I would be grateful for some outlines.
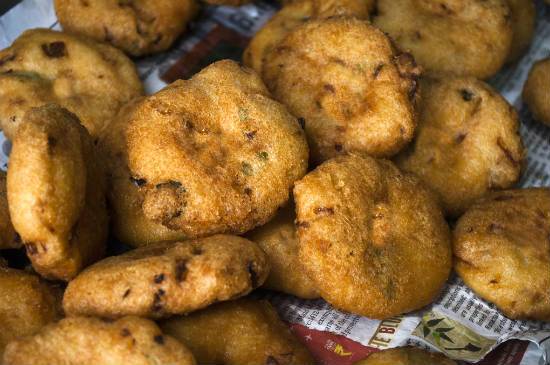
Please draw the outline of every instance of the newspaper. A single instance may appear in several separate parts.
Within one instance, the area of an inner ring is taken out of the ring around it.
[[[303,300],[290,296],[266,291],[256,294],[271,301],[278,310],[281,316],[308,347],[321,364],[347,365],[363,358],[373,351],[407,345],[412,345],[442,352],[461,363],[478,363],[488,365],[535,365],[550,364],[550,323],[511,320],[502,315],[495,307],[479,298],[457,277],[453,275],[437,302],[417,312],[379,321],[336,310],[322,300]],[[277,9],[275,4],[266,0],[238,8],[224,7],[206,7],[184,36],[166,53],[136,60],[139,72],[148,93],[153,93],[176,79],[187,78],[208,64],[219,59],[230,58],[239,60],[249,40]],[[536,34],[530,50],[519,63],[507,68],[490,81],[519,112],[522,121],[521,132],[529,153],[526,170],[520,186],[550,186],[550,129],[534,121],[521,100],[521,90],[532,62],[550,55],[550,9],[537,0],[538,16]],[[0,49],[7,47],[25,29],[39,27],[60,29],[51,0],[25,0],[0,17]],[[8,142],[1,136],[0,166],[6,167],[10,147]]]

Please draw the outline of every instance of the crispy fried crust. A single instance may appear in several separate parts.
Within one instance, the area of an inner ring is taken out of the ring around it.
[[[343,156],[328,160],[295,184],[294,195],[296,201],[298,234],[300,242],[300,258],[309,275],[318,287],[322,297],[337,308],[372,318],[387,318],[420,308],[432,302],[439,293],[448,277],[451,267],[451,253],[449,229],[434,195],[412,174],[401,173],[390,161],[354,156]]]
[[[94,318],[80,317],[62,319],[57,323],[46,326],[38,334],[11,342],[6,349],[3,365],[41,365],[60,364],[69,365],[114,364],[150,365],[155,364],[195,365],[196,363],[191,352],[175,339],[162,333],[155,323],[146,319],[135,317],[125,317],[113,322]]]
[[[300,118],[304,124],[311,150],[312,160],[318,162],[348,152],[362,153],[380,157],[393,156],[412,139],[416,124],[415,105],[417,94],[417,78],[420,72],[411,55],[398,52],[393,46],[389,38],[367,22],[352,18],[338,16],[323,20],[312,20],[296,28],[267,55],[263,68],[263,78],[275,97],[287,105],[292,113]]]
[[[139,248],[122,255],[108,258],[90,267],[69,283],[63,299],[64,310],[69,315],[93,315],[105,317],[118,317],[126,315],[138,315],[156,318],[185,313],[203,308],[215,302],[237,298],[246,294],[264,283],[269,271],[269,264],[264,253],[255,243],[236,236],[218,235],[198,240],[170,243],[161,243]]]
[[[367,358],[356,363],[353,365],[457,365],[457,363],[441,354],[429,352],[418,348],[408,347],[398,348],[386,350],[371,354]]]
[[[57,103],[78,115],[82,123],[93,136],[97,135],[107,122],[124,103],[144,92],[133,63],[120,51],[111,46],[64,33],[45,29],[33,29],[25,32],[8,48],[0,51],[0,125],[8,138],[13,139],[24,114],[28,109],[50,103]]]
[[[189,237],[198,237],[218,233],[243,233],[266,222],[273,217],[277,209],[288,201],[290,190],[294,182],[305,174],[307,168],[308,148],[304,133],[297,121],[284,106],[273,100],[258,76],[251,70],[240,66],[232,61],[221,61],[209,66],[187,81],[177,81],[138,105],[127,131],[128,159],[133,179],[140,182],[140,188],[144,195],[142,206],[145,217],[170,229],[184,232]]]
[[[297,0],[288,3],[269,20],[254,36],[243,55],[243,62],[248,66],[254,69],[260,74],[262,73],[264,59],[269,52],[276,46],[290,33],[297,27],[312,19],[322,19],[337,15],[347,15],[356,17],[362,19],[368,19],[369,11],[373,6],[375,1],[368,0]]]
[[[21,237],[34,269],[43,276],[62,280],[68,280],[75,276],[82,268],[102,257],[104,251],[108,228],[108,219],[105,201],[105,175],[94,149],[91,137],[75,115],[56,105],[51,104],[29,110],[26,114],[13,142],[10,158],[7,180],[9,209],[14,227]]]
[[[413,172],[439,194],[445,211],[452,216],[459,216],[478,198],[490,191],[509,188],[519,180],[526,153],[519,132],[519,123],[516,111],[506,100],[487,84],[473,78],[453,77],[423,82],[418,131],[413,145],[396,159],[398,166],[405,170]]]
[[[430,74],[451,74],[463,76],[472,76],[482,79],[488,78],[498,72],[509,55],[514,34],[512,25],[510,9],[506,0],[377,0],[377,14],[373,19],[373,24],[389,34],[402,49],[410,51],[421,66]]]
[[[6,173],[0,170],[0,249],[18,248],[21,247],[21,241],[19,235],[15,231],[10,219],[8,206],[6,182]]]
[[[280,210],[276,217],[267,224],[248,233],[247,237],[258,244],[265,252],[270,263],[271,268],[269,276],[263,286],[266,288],[283,292],[302,298],[308,299],[319,298],[319,293],[313,282],[306,274],[303,269],[298,255],[299,245],[295,224],[294,223],[295,219],[294,204]]]
[[[196,0],[100,0],[55,0],[55,8],[57,16],[63,28],[67,32],[90,37],[96,40],[110,43],[115,46],[134,56],[139,56],[163,51],[169,48],[177,37],[184,31],[188,23],[197,13],[198,7]]]
[[[37,276],[21,270],[12,269],[5,267],[0,263],[0,358],[1,360],[5,346],[11,341],[17,338],[34,334],[47,324],[61,317],[61,299],[62,293],[60,289],[43,281]]]
[[[202,311],[186,316],[174,317],[161,323],[161,328],[168,334],[173,336],[189,347],[196,357],[198,362],[203,364],[244,365],[272,364],[287,365],[306,365],[315,363],[308,351],[291,333],[288,328],[279,318],[273,307],[266,301],[259,301],[248,299],[243,299],[235,301],[217,304]]]
[[[528,106],[535,119],[542,123],[550,126],[550,57],[539,61],[535,63],[529,73],[528,78],[524,86],[523,95],[523,100]]]
[[[453,251],[456,258],[455,269],[469,287],[483,298],[493,303],[507,316],[514,319],[530,319],[550,321],[550,188],[530,188],[497,192],[482,198],[461,217],[453,233]]]
[[[507,59],[508,62],[512,62],[521,58],[530,45],[533,37],[535,26],[536,17],[535,2],[532,0],[507,0],[509,6],[511,10],[511,19],[513,31],[513,35],[511,49]]]

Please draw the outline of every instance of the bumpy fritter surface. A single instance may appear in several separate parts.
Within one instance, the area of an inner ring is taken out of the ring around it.
[[[0,249],[19,248],[21,245],[20,237],[18,235],[15,231],[10,219],[8,206],[7,193],[6,173],[0,170]]]
[[[113,322],[90,317],[76,317],[63,319],[57,323],[46,326],[38,334],[11,342],[6,349],[3,365],[46,365],[55,364],[74,365],[107,364],[156,365],[158,364],[191,365],[196,364],[193,356],[189,350],[174,338],[164,335],[155,323],[146,319],[135,317],[125,317]]]
[[[457,363],[441,354],[433,353],[418,348],[406,347],[404,348],[398,348],[386,350],[372,354],[365,359],[354,364],[355,365],[455,365]]]
[[[13,141],[7,178],[9,210],[13,225],[21,237],[34,269],[44,277],[64,280],[68,280],[75,276],[82,268],[102,257],[104,251],[108,228],[108,219],[105,198],[105,174],[94,150],[92,139],[75,115],[56,105],[52,104],[31,109],[26,113]]]
[[[31,335],[35,333],[48,323],[57,320],[61,315],[61,290],[46,283],[39,279],[39,277],[21,270],[7,268],[0,264],[0,360],[6,345],[11,341],[19,337]]]
[[[43,29],[35,29],[24,32],[10,47],[0,51],[0,125],[8,138],[13,138],[24,114],[28,109],[50,103],[57,103],[78,115],[82,123],[92,135],[96,136],[106,123],[126,101],[143,93],[142,86],[133,63],[120,51],[111,46],[64,33]]]
[[[523,100],[528,106],[535,119],[542,123],[550,126],[550,58],[542,60],[535,63],[529,73],[528,78],[524,86],[523,95]]]
[[[271,269],[267,279],[263,286],[269,289],[275,290],[294,295],[301,298],[311,299],[319,297],[319,293],[313,282],[306,274],[302,268],[302,265],[298,256],[299,247],[299,243],[294,222],[295,218],[294,206],[293,204],[279,211],[276,217],[271,221],[265,225],[254,230],[247,234],[248,238],[257,243],[263,249],[267,256],[270,263]]]
[[[264,80],[276,98],[288,106],[291,112],[302,120],[305,128],[311,150],[311,158],[315,163],[347,152],[363,153],[376,156],[393,156],[412,139],[415,128],[415,101],[417,94],[416,81],[419,71],[410,55],[400,53],[394,49],[388,37],[365,21],[344,17],[333,17],[328,19],[310,21],[295,29],[266,56],[263,71]]]
[[[136,106],[142,99],[138,98],[122,107],[117,115],[104,130],[100,137],[99,148],[106,164],[108,180],[108,196],[111,209],[111,225],[117,238],[122,242],[135,246],[139,246],[164,241],[171,241],[185,239],[186,233],[168,228],[161,224],[148,219],[143,213],[142,206],[144,199],[144,191],[140,188],[142,181],[134,179],[128,167],[128,156],[126,144],[126,128],[133,115]]]
[[[513,34],[511,49],[507,59],[507,61],[512,62],[520,58],[528,48],[530,46],[533,36],[535,27],[536,15],[535,4],[533,0],[507,0],[509,6],[511,10],[511,19]]]
[[[184,232],[190,238],[218,233],[243,233],[266,222],[273,217],[277,209],[288,201],[290,190],[294,182],[306,173],[308,158],[308,148],[304,133],[295,117],[290,114],[284,106],[273,100],[258,76],[251,70],[240,66],[232,61],[220,61],[209,66],[187,81],[177,81],[139,104],[127,129],[127,138],[129,165],[134,180],[138,182],[144,195],[142,209],[147,218],[170,229]]]
[[[276,46],[292,31],[297,27],[312,19],[326,18],[337,15],[344,15],[353,16],[363,19],[368,19],[369,11],[373,6],[375,1],[368,0],[297,0],[288,3],[267,22],[262,29],[258,31],[243,54],[243,60],[246,65],[254,69],[260,74],[262,73],[264,59],[267,54]]]
[[[510,9],[506,0],[378,0],[377,5],[378,13],[373,19],[373,23],[392,37],[401,48],[411,52],[417,61],[428,73],[472,76],[482,79],[492,76],[502,67],[510,51],[513,35]]]
[[[455,269],[469,287],[483,298],[493,303],[507,316],[514,319],[533,319],[550,321],[550,190],[546,187],[496,192],[481,199],[468,210],[459,220],[453,234],[453,251],[456,258]]]
[[[246,294],[264,283],[269,271],[269,264],[264,253],[255,243],[236,236],[216,235],[206,238],[190,241],[154,244],[134,250],[120,256],[111,257],[101,261],[87,269],[69,283],[63,299],[64,310],[69,315],[81,314],[108,317],[119,317],[125,315],[137,315],[157,318],[173,314],[187,313],[207,306],[215,302],[237,298]]]
[[[372,318],[385,318],[421,308],[434,300],[448,277],[451,267],[451,253],[449,229],[434,195],[412,174],[401,173],[390,161],[354,156],[343,156],[328,160],[295,184],[294,195],[296,201],[298,234],[300,243],[299,256],[309,275],[319,289],[322,297],[337,308]]]
[[[508,188],[514,185],[520,177],[525,155],[521,138],[518,132],[519,124],[517,113],[508,102],[487,84],[473,78],[453,77],[436,80],[426,80],[422,85],[419,124],[416,138],[411,147],[396,159],[398,166],[405,170],[413,172],[439,194],[445,211],[452,216],[458,216],[463,212],[478,198],[490,191]]]
[[[55,0],[55,8],[58,19],[63,28],[67,32],[87,36],[100,41],[108,42],[134,56],[139,56],[158,52],[168,49],[174,41],[185,29],[188,23],[196,14],[198,7],[196,0],[101,0]]]
[[[242,299],[235,301],[221,303],[187,316],[174,317],[161,323],[161,328],[168,334],[173,336],[189,347],[200,364],[239,365],[277,364],[282,365],[306,365],[315,363],[308,351],[291,333],[288,328],[279,318],[273,307],[266,301],[259,301],[247,299]]]

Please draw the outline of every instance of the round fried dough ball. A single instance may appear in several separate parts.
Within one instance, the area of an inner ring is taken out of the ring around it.
[[[498,192],[488,195],[477,202],[460,218],[453,232],[453,250],[455,257],[455,269],[468,286],[484,299],[493,303],[507,316],[514,319],[529,319],[550,321],[550,188],[531,188]]]
[[[13,139],[25,113],[28,109],[50,103],[57,103],[76,114],[91,135],[96,136],[109,120],[125,102],[144,93],[134,65],[122,52],[111,46],[64,33],[45,29],[33,29],[25,32],[8,48],[0,51],[0,126],[8,138]]]
[[[307,169],[308,149],[304,133],[297,121],[284,106],[273,100],[258,76],[253,71],[228,60],[214,63],[187,81],[177,81],[139,104],[127,129],[128,160],[132,178],[138,182],[144,195],[142,206],[145,217],[172,230],[182,231],[190,238],[219,233],[243,233],[270,220],[280,206],[287,203],[293,183],[304,175]]]
[[[533,36],[535,28],[536,16],[535,4],[533,0],[507,0],[511,10],[511,19],[513,31],[513,35],[511,49],[507,59],[508,62],[512,62],[518,60],[530,46]]]
[[[237,298],[247,294],[264,283],[269,271],[269,265],[265,253],[253,242],[236,236],[216,235],[210,237],[196,240],[171,243],[158,243],[139,248],[122,255],[105,259],[88,268],[68,284],[63,300],[63,307],[67,315],[90,315],[113,318],[129,315],[136,315],[157,318],[186,313],[203,308],[213,303]]]
[[[21,241],[12,224],[9,214],[7,195],[6,173],[0,170],[0,249],[18,248],[21,247]]]
[[[248,299],[242,299],[234,301],[217,304],[199,312],[186,316],[174,317],[161,323],[162,330],[179,340],[191,349],[200,364],[239,365],[256,365],[260,364],[273,365],[306,365],[315,363],[308,351],[290,331],[287,326],[279,318],[274,308],[266,301],[260,301]]]
[[[11,341],[17,338],[34,334],[47,324],[56,320],[61,317],[61,290],[43,281],[36,275],[31,274],[24,271],[8,268],[0,264],[0,358],[1,360],[5,346]]]
[[[355,365],[457,365],[457,363],[441,354],[429,352],[418,348],[408,347],[398,348],[385,350],[369,355],[369,357],[354,364]]]
[[[142,99],[138,98],[122,107],[116,117],[110,122],[108,127],[103,130],[98,145],[104,158],[108,174],[108,197],[111,209],[111,224],[115,235],[120,241],[133,246],[140,246],[163,241],[172,241],[185,239],[187,235],[183,231],[171,229],[159,223],[149,219],[143,213],[142,206],[144,199],[144,190],[140,188],[144,181],[133,179],[128,166],[128,154],[126,142],[126,131],[135,109]]]
[[[198,5],[195,0],[64,0],[55,0],[55,10],[60,23],[66,32],[87,36],[96,40],[109,43],[131,55],[136,56],[161,52],[169,48],[177,37],[184,31],[188,23],[195,15],[198,9]]]
[[[195,359],[188,349],[175,339],[162,333],[155,323],[146,319],[135,317],[125,317],[113,322],[89,317],[64,318],[57,323],[46,326],[36,335],[16,340],[9,344],[4,355],[4,365],[46,365],[57,364],[70,365],[115,364],[150,365],[157,364],[186,365],[196,365]]]
[[[517,114],[514,109],[506,100],[487,84],[473,78],[449,77],[422,82],[419,124],[416,138],[411,147],[396,159],[397,165],[404,170],[414,172],[429,186],[439,194],[445,211],[452,216],[459,216],[478,198],[490,191],[509,188],[519,180],[525,157],[525,152],[519,132],[519,123]]]
[[[295,218],[294,204],[280,210],[274,219],[265,225],[257,228],[247,234],[248,238],[256,243],[263,249],[267,256],[271,267],[270,273],[266,281],[263,286],[268,289],[284,292],[301,298],[310,299],[319,298],[319,293],[313,282],[305,273],[301,266],[300,260],[298,256],[299,247],[299,243],[294,222]]]
[[[550,57],[539,61],[535,63],[529,73],[528,78],[524,86],[523,93],[523,99],[529,108],[535,119],[540,122],[550,126]]]
[[[472,76],[482,79],[486,79],[497,73],[503,65],[509,55],[514,34],[512,25],[510,8],[506,0],[377,0],[377,14],[373,19],[373,24],[389,34],[401,48],[411,52],[419,64],[430,74],[449,74],[465,76]]]
[[[324,20],[312,20],[295,29],[267,55],[263,68],[263,78],[275,97],[288,106],[291,112],[303,121],[310,145],[312,161],[317,162],[348,152],[384,157],[392,156],[401,150],[413,137],[416,122],[415,107],[419,71],[411,55],[397,52],[388,37],[365,21],[346,17],[334,17]]]
[[[243,62],[248,66],[254,69],[261,75],[263,67],[264,60],[267,54],[275,47],[290,33],[299,26],[312,19],[322,19],[337,15],[344,15],[353,16],[362,19],[367,19],[369,15],[369,11],[374,5],[374,0],[297,0],[288,3],[269,20],[254,36],[243,55]]]
[[[102,257],[104,252],[108,229],[108,219],[105,198],[105,174],[94,150],[92,139],[75,115],[57,105],[52,104],[31,109],[26,113],[13,141],[7,178],[9,210],[14,227],[21,237],[33,267],[40,275],[51,279],[70,280],[84,267]]]
[[[448,277],[451,267],[451,253],[449,229],[434,195],[414,175],[400,172],[390,161],[350,155],[337,157],[324,163],[297,183],[294,190],[297,210],[298,237],[300,242],[299,255],[302,264],[319,289],[322,297],[335,307],[343,310],[372,318],[386,318],[418,309],[432,302],[439,293]]]

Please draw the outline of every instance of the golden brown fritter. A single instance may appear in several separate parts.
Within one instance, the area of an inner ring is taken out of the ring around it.
[[[256,70],[260,75],[262,74],[263,64],[266,55],[297,27],[312,19],[322,19],[337,15],[347,15],[356,17],[362,19],[367,19],[369,15],[369,11],[374,5],[374,0],[297,0],[288,3],[269,20],[255,35],[248,46],[243,55],[243,60],[246,65]]]
[[[55,10],[60,23],[66,32],[90,37],[99,41],[105,41],[135,57],[160,52],[169,48],[177,37],[186,29],[188,23],[197,13],[198,7],[197,0],[60,0],[55,0]]]
[[[280,210],[274,219],[265,225],[254,230],[247,234],[247,238],[257,243],[263,249],[267,256],[270,263],[271,269],[268,277],[263,286],[266,288],[294,295],[301,298],[309,299],[318,298],[320,294],[313,282],[306,274],[303,269],[298,255],[299,243],[294,222],[295,218],[294,204]]]
[[[518,131],[519,123],[517,114],[512,106],[489,85],[473,78],[449,77],[436,80],[427,80],[422,83],[419,124],[416,138],[412,146],[396,159],[398,166],[404,170],[414,172],[429,186],[438,193],[445,211],[452,216],[459,216],[478,198],[490,191],[509,188],[519,180],[525,157],[525,151]]]
[[[511,49],[507,59],[508,62],[512,62],[518,60],[530,46],[533,36],[535,27],[536,15],[535,4],[533,0],[507,0],[509,6],[511,10],[511,19],[513,31],[513,35]]]
[[[143,93],[142,86],[133,63],[120,51],[108,45],[60,32],[44,29],[33,29],[25,32],[8,48],[0,51],[0,125],[8,138],[13,139],[24,114],[28,109],[50,103],[57,103],[76,114],[91,135],[96,136],[106,123],[124,103]]]
[[[21,241],[12,224],[9,214],[7,195],[6,180],[6,173],[0,170],[0,249],[18,248],[21,247]]]
[[[451,267],[451,253],[449,229],[434,195],[414,175],[400,172],[390,161],[350,155],[334,158],[324,163],[297,183],[294,190],[294,197],[296,201],[298,234],[300,245],[299,256],[309,275],[319,289],[323,298],[337,308],[372,318],[387,318],[420,308],[432,302],[439,293],[448,277]]]
[[[91,137],[75,115],[56,105],[52,104],[30,109],[25,115],[13,141],[7,178],[9,210],[13,225],[21,237],[34,269],[44,277],[65,280],[70,280],[84,267],[102,257],[104,251],[108,228],[108,219],[105,200],[105,174],[95,152]]]
[[[365,21],[344,17],[334,17],[324,20],[312,20],[296,28],[266,56],[263,71],[264,80],[276,98],[288,106],[290,111],[301,119],[304,124],[310,146],[312,161],[317,162],[348,152],[388,157],[400,151],[413,137],[416,123],[415,106],[419,71],[411,55],[397,52],[388,37]]]
[[[430,74],[450,74],[464,76],[472,76],[482,79],[486,79],[497,73],[506,60],[510,52],[514,32],[512,25],[510,9],[506,0],[377,0],[377,14],[373,19],[373,24],[389,34],[401,48],[412,53],[419,64]]]
[[[540,122],[550,126],[550,57],[539,61],[535,63],[529,73],[528,78],[524,86],[523,93],[523,100],[528,106],[534,118]]]
[[[238,236],[216,235],[211,237],[190,241],[154,244],[136,249],[120,256],[111,257],[101,261],[87,269],[69,283],[63,299],[64,311],[69,315],[91,315],[114,318],[126,315],[135,315],[159,318],[174,314],[182,314],[203,308],[215,302],[233,299],[243,296],[264,283],[269,271],[269,265],[265,253],[254,243]]]
[[[251,2],[253,0],[203,0],[205,3],[215,5],[221,5],[236,6],[240,6]]]
[[[234,61],[215,62],[187,81],[177,81],[139,104],[127,129],[127,138],[129,165],[132,177],[139,185],[144,195],[142,206],[145,217],[172,230],[182,231],[190,238],[219,233],[243,233],[270,220],[280,206],[286,204],[294,181],[302,177],[307,170],[308,148],[304,133],[297,121],[284,106],[273,100],[258,76],[252,70],[238,66]]]
[[[397,348],[386,350],[371,354],[367,358],[356,363],[353,365],[455,365],[457,363],[441,354],[429,352],[418,348],[408,347]]]
[[[291,333],[288,328],[279,318],[273,307],[266,301],[260,301],[247,299],[240,300],[217,304],[199,312],[186,316],[174,317],[161,323],[161,328],[168,334],[173,336],[189,347],[200,364],[239,365],[256,365],[260,364],[273,365],[306,365],[315,363],[308,351]]]
[[[507,316],[514,319],[532,319],[550,321],[550,188],[531,188],[498,192],[486,196],[474,204],[459,220],[453,232],[453,250],[455,257],[455,269],[465,282],[470,287],[481,297],[493,303]]]
[[[43,281],[37,276],[24,271],[5,267],[0,263],[0,358],[1,360],[5,346],[11,341],[19,337],[32,335],[38,331],[47,324],[56,320],[61,317],[61,299],[62,293],[60,289]]]
[[[128,165],[128,157],[126,141],[126,130],[128,123],[133,117],[134,109],[141,100],[138,98],[123,107],[115,117],[104,130],[100,138],[99,148],[104,158],[108,174],[108,196],[111,209],[111,220],[114,233],[120,241],[133,246],[140,246],[163,241],[171,241],[185,239],[187,235],[181,231],[171,229],[161,224],[146,218],[142,209],[144,198],[144,192],[140,187],[143,182],[132,178]]]
[[[172,337],[164,335],[155,323],[146,319],[135,317],[125,317],[113,322],[89,317],[75,317],[61,320],[57,323],[46,326],[38,334],[11,342],[6,349],[3,365],[49,365],[53,364],[74,365],[109,364],[153,365],[161,364],[182,365],[196,365],[195,359],[188,349]]]

